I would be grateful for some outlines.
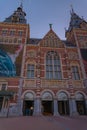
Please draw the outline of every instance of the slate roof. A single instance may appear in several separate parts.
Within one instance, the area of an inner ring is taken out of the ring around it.
[[[65,40],[65,42],[63,39],[64,44],[68,47],[76,47],[76,45],[75,44]]]
[[[42,39],[36,38],[30,38],[28,42],[27,43],[27,44],[34,45],[38,45],[39,43]],[[66,45],[64,46],[71,47],[76,47],[76,45],[68,41],[64,40],[61,41]]]
[[[16,11],[13,11],[15,12],[3,21],[4,22],[11,23],[15,23],[26,24],[27,23],[25,18],[26,14],[23,10],[22,7],[18,7]]]
[[[71,13],[71,17],[68,29],[66,32],[70,32],[72,28],[80,28],[80,24],[83,22],[85,22],[85,20],[84,19],[79,17],[73,10]]]
[[[27,44],[38,45],[38,43],[43,39],[34,38],[30,38],[28,42],[27,43]]]

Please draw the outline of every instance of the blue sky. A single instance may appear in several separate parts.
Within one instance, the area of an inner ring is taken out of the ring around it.
[[[45,34],[49,31],[49,24],[52,23],[53,25],[53,29],[55,32],[60,38],[61,39],[65,39],[65,32],[64,28],[66,27],[67,29],[69,24],[70,18],[70,6],[72,3],[75,12],[81,17],[83,16],[86,21],[87,19],[87,0],[23,0],[23,8],[27,15],[26,17],[27,21],[30,25],[30,36],[33,38],[43,38]],[[21,3],[20,1],[22,0],[0,0],[0,20],[1,22],[7,17],[11,15],[17,8],[20,4]]]

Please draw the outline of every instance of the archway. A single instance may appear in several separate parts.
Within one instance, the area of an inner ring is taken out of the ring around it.
[[[32,116],[33,115],[34,105],[34,96],[32,92],[28,92],[24,95],[23,108],[23,115],[26,116],[30,116],[28,115]]]
[[[69,115],[69,102],[67,94],[64,92],[60,92],[58,95],[58,110],[60,115]]]
[[[77,93],[75,97],[76,98],[76,102],[77,110],[80,115],[85,115],[86,113],[86,108],[84,95],[80,93]]]
[[[51,93],[49,92],[44,92],[41,98],[42,98],[42,114],[45,115],[53,115],[53,97]]]

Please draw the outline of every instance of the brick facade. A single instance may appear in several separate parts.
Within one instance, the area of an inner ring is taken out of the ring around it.
[[[6,86],[5,92],[13,92],[13,97],[12,95],[11,99],[9,95],[1,95],[0,106],[1,116],[28,115],[32,115],[32,110],[34,115],[42,114],[45,115],[86,115],[87,113],[87,59],[85,58],[87,53],[87,22],[82,19],[73,11],[71,14],[71,19],[69,27],[65,34],[67,36],[65,41],[61,40],[53,30],[52,26],[48,32],[42,39],[30,38],[30,28],[28,23],[27,25],[25,18],[23,23],[20,22],[20,17],[18,14],[17,16],[19,20],[15,21],[12,19],[15,17],[8,18],[3,22],[0,23],[0,48],[1,52],[0,56],[3,57],[2,53],[9,58],[9,62],[12,61],[10,65],[13,65],[12,71],[16,71],[11,74],[9,66],[4,62],[0,62],[5,64],[6,69],[7,67],[6,74],[4,70],[4,65],[0,65],[0,89],[2,94],[2,87],[4,83]],[[21,12],[24,18],[24,13],[21,7],[19,7],[16,12],[20,13]],[[51,62],[48,65],[47,62]],[[48,55],[48,60],[47,58]],[[3,73],[2,71],[3,68]]]

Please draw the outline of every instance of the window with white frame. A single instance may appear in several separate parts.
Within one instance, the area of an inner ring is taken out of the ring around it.
[[[7,29],[3,29],[2,31],[2,35],[7,35],[8,31]]]
[[[49,79],[56,79],[61,80],[62,78],[61,67],[59,55],[55,52],[53,51],[51,51],[47,53],[46,58],[46,78]]]
[[[35,68],[34,64],[28,64],[27,67],[27,78],[34,78],[34,74]]]
[[[23,30],[19,30],[18,33],[19,36],[22,36],[23,34]]]
[[[80,80],[79,69],[78,71],[78,66],[72,66],[72,75],[74,80]]]
[[[14,30],[10,30],[10,35],[13,36],[14,36],[16,31]]]
[[[18,39],[18,43],[22,43],[22,39]]]
[[[5,91],[3,90],[6,90],[7,85],[4,83],[3,82],[1,89],[1,90]]]

